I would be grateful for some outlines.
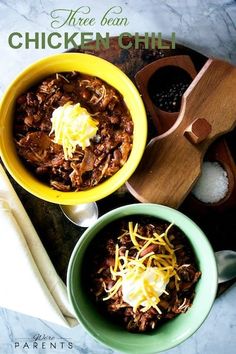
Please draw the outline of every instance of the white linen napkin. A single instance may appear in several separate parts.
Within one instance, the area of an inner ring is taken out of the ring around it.
[[[68,327],[72,327],[78,323],[68,301],[66,287],[58,275],[51,261],[38,236],[35,229],[1,165],[0,166],[0,281],[1,285],[0,298],[0,306],[32,316]]]

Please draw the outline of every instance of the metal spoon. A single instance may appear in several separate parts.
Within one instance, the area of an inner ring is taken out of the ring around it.
[[[222,283],[230,280],[236,277],[236,253],[235,251],[227,250],[223,250],[221,251],[215,252],[216,262],[217,262],[218,274],[218,283]]]
[[[96,203],[95,202],[91,202],[91,203],[72,205],[60,205],[60,207],[64,215],[73,223],[78,226],[84,227],[88,227],[90,226],[97,220],[98,216],[98,208]]]

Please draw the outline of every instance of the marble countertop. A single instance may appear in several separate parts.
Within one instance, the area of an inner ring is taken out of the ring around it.
[[[108,32],[112,35],[117,35],[124,31],[133,33],[156,32],[162,32],[164,38],[170,37],[172,31],[176,33],[176,41],[199,51],[206,55],[222,58],[236,64],[236,1],[224,0],[150,0],[146,2],[142,0],[120,0],[96,2],[91,0],[85,2],[74,0],[69,1],[61,0],[41,0],[37,1],[27,0],[20,1],[6,0],[0,0],[1,19],[0,24],[0,48],[1,54],[0,77],[0,96],[16,74],[37,59],[53,53],[61,52],[62,49],[53,49],[49,48],[41,49],[11,49],[8,43],[9,34],[13,32],[26,33],[43,32],[48,33],[52,32],[50,12],[56,9],[75,9],[83,5],[90,6],[93,17],[100,18],[112,6],[121,6],[123,13],[128,19],[129,23],[126,27],[102,26],[98,23],[93,26],[79,27],[75,31],[98,32],[104,33]],[[0,352],[5,354],[18,353],[43,353],[100,354],[114,353],[113,351],[104,347],[95,341],[79,326],[72,329],[67,329],[30,317],[0,307]],[[235,304],[236,292],[236,285],[233,285],[229,290],[216,300],[208,318],[196,333],[186,341],[177,347],[166,352],[172,354],[196,354],[200,353],[213,354],[235,354],[236,342],[236,308]],[[75,29],[67,25],[55,31],[72,33]],[[32,342],[36,337],[38,346],[34,348]],[[51,342],[57,347],[52,348]]]

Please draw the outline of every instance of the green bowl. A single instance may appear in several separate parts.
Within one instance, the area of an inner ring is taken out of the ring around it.
[[[90,335],[103,344],[115,350],[126,353],[135,353],[139,354],[152,353],[157,353],[161,351],[167,350],[181,343],[193,334],[200,326],[206,318],[213,304],[216,295],[217,287],[217,268],[213,250],[209,242],[204,234],[198,226],[190,219],[179,211],[164,206],[153,204],[132,204],[112,210],[98,219],[96,223],[86,230],[78,242],[72,254],[69,264],[67,278],[68,293],[71,304],[80,323]],[[182,230],[189,240],[194,251],[197,263],[202,275],[196,286],[196,292],[193,303],[186,313],[178,315],[176,318],[170,320],[150,333],[131,333],[127,331],[101,315],[84,290],[81,277],[83,262],[83,258],[86,250],[90,243],[105,226],[113,221],[129,215],[146,215],[156,217],[167,221],[176,225]]]

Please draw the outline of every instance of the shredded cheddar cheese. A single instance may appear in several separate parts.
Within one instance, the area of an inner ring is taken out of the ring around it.
[[[168,237],[168,232],[174,224],[170,224],[163,234],[159,235],[154,232],[152,237],[145,237],[138,234],[138,224],[133,225],[133,222],[128,222],[128,231],[125,231],[118,239],[125,235],[129,235],[133,245],[132,249],[137,250],[136,257],[132,256],[130,250],[126,250],[125,255],[120,255],[118,243],[116,245],[114,266],[110,267],[111,276],[115,283],[109,290],[105,289],[107,295],[103,300],[111,299],[121,288],[123,296],[123,300],[133,307],[134,313],[141,306],[141,311],[145,312],[153,306],[161,315],[161,311],[157,304],[160,302],[160,296],[164,293],[169,295],[166,289],[171,277],[174,277],[175,285],[178,291],[179,278],[176,271],[178,267],[175,254],[174,248]],[[151,250],[157,247],[158,244],[159,249],[156,253]],[[143,240],[140,245],[138,239]],[[152,251],[148,252],[149,249]]]
[[[75,105],[68,101],[65,105],[61,106],[54,110],[51,120],[52,124],[52,128],[50,134],[55,133],[54,142],[63,146],[64,155],[66,160],[72,157],[78,144],[83,150],[90,145],[90,139],[96,135],[98,122],[91,117],[88,111],[84,108],[80,106],[80,103],[75,104]]]

